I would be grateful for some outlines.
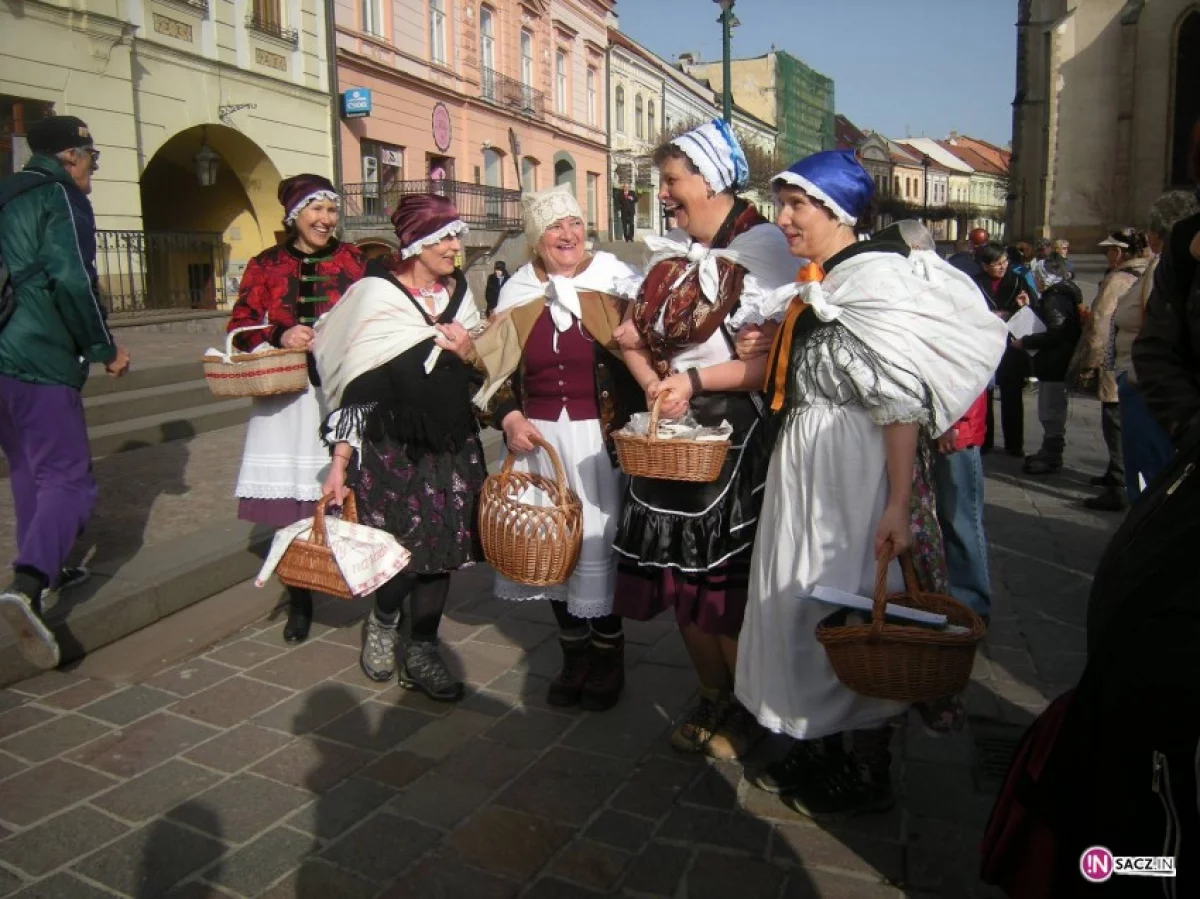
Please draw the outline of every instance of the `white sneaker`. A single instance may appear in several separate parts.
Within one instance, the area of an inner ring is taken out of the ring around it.
[[[54,636],[35,608],[31,599],[24,594],[10,590],[0,594],[0,617],[6,621],[16,636],[21,652],[31,663],[44,670],[56,668],[61,660],[60,649]]]

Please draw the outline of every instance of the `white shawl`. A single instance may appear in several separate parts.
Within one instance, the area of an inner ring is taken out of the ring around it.
[[[774,299],[781,309],[796,295],[809,304],[822,322],[838,321],[876,354],[892,363],[899,372],[913,372],[930,391],[934,416],[933,433],[942,434],[954,425],[985,389],[1007,347],[1007,328],[989,309],[975,282],[930,251],[914,251],[907,259],[895,253],[864,252],[838,264],[823,282],[792,284],[775,292]]]
[[[801,261],[791,255],[786,239],[778,227],[764,222],[735,237],[727,248],[712,248],[691,239],[683,229],[675,229],[666,236],[646,235],[643,239],[652,254],[647,271],[663,260],[684,257],[689,263],[682,274],[670,288],[675,289],[697,268],[702,294],[710,302],[715,302],[718,296],[719,276],[717,260],[723,258],[740,265],[755,279],[769,289],[794,281]]]
[[[549,306],[556,330],[561,333],[571,327],[582,315],[578,292],[587,291],[623,296],[624,292],[617,284],[637,277],[636,271],[611,253],[601,251],[594,254],[592,261],[584,271],[575,277],[551,275],[546,282],[540,280],[532,262],[521,267],[503,286],[495,312],[499,314],[511,309],[544,299]]]
[[[316,322],[313,352],[324,392],[331,409],[339,409],[345,388],[358,377],[388,362],[422,342],[436,336],[437,330],[428,324],[419,310],[406,294],[385,278],[365,277],[352,285],[335,307]],[[479,311],[469,287],[453,319],[469,331],[475,330],[482,322]],[[435,346],[426,359],[424,366],[426,373],[431,372],[443,350]]]

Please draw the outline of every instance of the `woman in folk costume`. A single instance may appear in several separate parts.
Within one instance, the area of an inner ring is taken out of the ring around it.
[[[332,412],[323,431],[334,448],[333,463],[324,487],[340,501],[348,483],[353,487],[360,523],[390,532],[413,556],[406,570],[376,591],[375,607],[365,622],[361,666],[367,677],[383,683],[399,670],[399,683],[441,701],[457,701],[464,692],[440,658],[436,637],[450,587],[450,572],[482,559],[477,534],[477,498],[487,473],[471,399],[483,380],[471,363],[477,359],[469,332],[481,325],[481,316],[462,273],[455,265],[465,227],[450,201],[431,195],[404,196],[392,217],[400,247],[399,260],[375,260],[336,310],[318,323],[315,356]],[[411,641],[401,648],[398,629],[404,598],[410,598]]]
[[[526,236],[535,256],[503,285],[493,323],[477,345],[484,362],[502,359],[478,401],[489,406],[493,423],[503,429],[509,452],[521,455],[514,468],[555,477],[551,460],[531,443],[537,437],[552,445],[563,463],[570,486],[583,503],[583,543],[579,560],[567,584],[545,588],[527,587],[498,576],[496,595],[513,600],[549,599],[559,625],[564,667],[549,686],[548,703],[603,711],[616,703],[624,684],[624,640],[620,617],[612,613],[616,559],[612,548],[623,488],[609,435],[627,422],[631,405],[642,403],[642,394],[628,372],[612,334],[624,317],[626,303],[619,298],[617,284],[635,279],[635,271],[608,252],[586,253],[583,212],[569,187],[523,195]]]
[[[782,793],[795,810],[816,817],[884,809],[892,804],[889,769],[890,719],[905,712],[904,704],[860,696],[840,684],[813,632],[830,608],[806,597],[819,585],[865,596],[872,595],[878,560],[907,550],[916,538],[913,486],[919,445],[950,429],[984,389],[1005,348],[1007,333],[969,278],[930,252],[910,250],[906,243],[855,238],[874,193],[873,180],[849,151],[828,151],[808,157],[777,176],[778,222],[795,256],[809,259],[799,283],[779,293],[781,303],[792,297],[771,353],[767,382],[773,446],[751,572],[750,596],[738,659],[737,696],[765,727],[797,739],[790,753],[758,776],[758,787]],[[888,586],[898,589],[902,583],[898,563],[892,560]],[[844,751],[843,732],[853,732],[853,753]]]
[[[733,427],[732,446],[720,476],[709,485],[634,477],[628,490],[615,544],[620,557],[615,613],[645,621],[672,607],[701,683],[700,699],[671,737],[675,749],[726,758],[740,757],[759,733],[753,719],[733,702],[733,673],[745,602],[751,549],[758,521],[766,458],[760,400],[766,345],[754,362],[733,361],[734,335],[743,324],[764,322],[756,308],[771,291],[793,280],[798,268],[778,230],[736,193],[747,184],[748,169],[744,153],[726,124],[715,120],[658,148],[653,158],[661,173],[660,199],[681,227],[664,238],[646,236],[652,255],[646,276],[619,336],[628,366],[651,402],[665,391],[662,416],[676,419],[689,409],[700,425],[717,426],[726,420]]]
[[[235,348],[248,353],[261,346],[311,350],[315,323],[364,272],[364,258],[356,246],[341,243],[334,237],[339,215],[339,197],[332,184],[320,175],[305,174],[282,180],[277,195],[285,211],[286,241],[250,259],[241,279],[238,298],[227,327],[229,331],[251,326],[270,325],[258,330],[246,331],[234,337]],[[330,455],[320,438],[320,424],[324,414],[315,368],[310,364],[310,386],[304,393],[255,398],[236,489],[239,519],[273,527],[284,527],[314,514]],[[282,634],[287,643],[299,643],[308,637],[312,615],[312,594],[307,590],[289,587],[289,615]]]

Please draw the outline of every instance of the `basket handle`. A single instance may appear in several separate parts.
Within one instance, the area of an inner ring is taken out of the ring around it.
[[[325,520],[327,506],[334,502],[334,493],[328,493],[319,501],[316,509],[312,531],[312,543],[318,546],[327,546],[327,534]],[[352,490],[347,490],[345,500],[343,501],[341,519],[348,522],[357,523],[357,515],[355,495]]]
[[[667,391],[660,391],[653,401],[650,411],[650,415],[647,438],[652,441],[659,439],[657,435],[661,409],[661,407]]]
[[[569,493],[570,488],[559,455],[551,445],[538,436],[529,438],[533,444],[546,452],[549,456],[555,472],[555,478],[557,490],[561,498],[565,498]],[[516,459],[516,453],[509,452],[502,466],[501,475],[506,476],[510,474]]]
[[[880,638],[885,621],[887,598],[887,578],[891,557],[886,555],[878,561],[872,615],[872,625],[869,639],[872,643]],[[919,606],[918,583],[911,554],[907,549],[899,557],[906,591],[914,606]]]
[[[236,336],[244,332],[268,329],[274,326],[265,318],[263,323],[258,325],[245,326],[234,330],[228,333],[226,343],[225,354],[227,358],[235,354],[233,343]]]

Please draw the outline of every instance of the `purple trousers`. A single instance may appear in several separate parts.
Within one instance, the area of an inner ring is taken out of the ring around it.
[[[36,569],[53,585],[73,546],[89,520],[95,504],[96,488],[80,391],[67,386],[31,384],[0,375],[0,447],[7,458],[17,521],[17,555],[13,567]]]

